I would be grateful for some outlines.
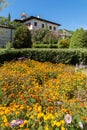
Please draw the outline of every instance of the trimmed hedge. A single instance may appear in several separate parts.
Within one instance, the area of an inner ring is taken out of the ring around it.
[[[0,51],[0,63],[4,63],[6,61],[16,60],[21,57],[23,57],[36,60],[39,61],[44,62],[48,61],[54,63],[59,63],[70,64],[75,65],[77,63],[84,62],[82,63],[87,64],[87,49],[13,49],[9,50],[6,50]]]

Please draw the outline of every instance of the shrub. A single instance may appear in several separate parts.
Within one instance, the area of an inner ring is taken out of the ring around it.
[[[9,49],[7,50],[11,49],[12,45],[12,43],[11,42],[7,42],[6,45],[6,49]]]
[[[31,48],[32,44],[31,40],[31,36],[30,32],[26,26],[22,26],[18,27],[15,33],[14,38],[13,47],[16,48]]]
[[[87,49],[50,49],[44,48],[46,49],[39,48],[37,49],[33,48],[31,49],[9,49],[11,50],[6,49],[0,50],[0,63],[4,63],[5,61],[9,61],[19,59],[17,58],[23,57],[36,60],[39,61],[44,62],[48,61],[46,62],[58,63],[71,64],[76,65],[77,63],[80,64],[78,63],[83,62],[85,66],[86,64],[87,66]]]
[[[66,38],[64,39],[59,40],[58,44],[58,48],[69,48],[70,41],[71,40]]]

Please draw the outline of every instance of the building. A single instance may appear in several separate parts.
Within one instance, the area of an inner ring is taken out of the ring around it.
[[[61,39],[67,38],[71,38],[73,33],[73,31],[68,30],[64,29],[60,29],[59,32],[59,37],[63,38]]]
[[[13,21],[19,22],[27,26],[29,30],[35,30],[43,28],[42,29],[48,28],[50,30],[56,32],[54,33],[58,33],[58,27],[61,26],[60,24],[50,21],[43,19],[38,16],[37,17],[33,16],[27,17],[27,14],[26,13],[22,13],[21,18],[22,19],[16,19]],[[16,29],[15,27],[11,27],[4,25],[0,25],[0,47],[6,47],[6,45],[8,42],[12,42],[14,39],[14,33]]]
[[[39,29],[43,28],[41,29],[47,28],[52,31],[58,32],[56,31],[58,31],[58,27],[62,25],[51,21],[50,21],[40,18],[40,16],[35,17],[35,16],[26,17],[28,16],[24,13],[22,13],[21,18],[21,20],[15,19],[16,22],[20,22],[24,24],[24,25],[28,25],[26,26],[30,29],[28,30],[34,30]]]

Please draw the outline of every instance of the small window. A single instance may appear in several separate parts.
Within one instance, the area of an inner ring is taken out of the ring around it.
[[[42,28],[44,28],[44,24],[42,24]]]
[[[34,26],[37,26],[37,22],[34,22]]]
[[[31,26],[31,22],[30,21],[28,25]]]
[[[52,28],[55,30],[56,30],[56,27]]]
[[[52,26],[49,26],[49,29],[52,30]]]
[[[28,22],[26,25],[28,26]]]
[[[30,26],[31,26],[31,23],[30,22],[25,25]]]

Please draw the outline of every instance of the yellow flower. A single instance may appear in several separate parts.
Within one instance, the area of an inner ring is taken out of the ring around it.
[[[56,121],[52,121],[51,125],[52,123],[52,127],[56,126],[59,127],[61,126],[61,122]]]
[[[2,118],[4,122],[4,123],[8,122],[7,118],[8,117],[4,116]]]
[[[24,124],[27,124],[28,122],[28,120],[24,120]]]
[[[5,122],[5,125],[6,127],[10,126],[8,122]]]
[[[16,116],[17,115],[21,113],[18,111],[15,112]]]
[[[56,122],[56,126],[58,127],[61,126],[61,122]]]
[[[25,124],[21,124],[20,127],[23,127],[24,125]]]
[[[43,113],[39,113],[38,116],[38,118],[44,117],[44,114]]]
[[[41,112],[42,110],[42,106],[39,106],[37,109],[38,112]]]
[[[64,120],[59,121],[62,123],[60,124],[64,124],[65,123]]]
[[[61,130],[65,130],[65,129],[62,125]]]
[[[46,125],[45,130],[49,130],[48,125]]]

